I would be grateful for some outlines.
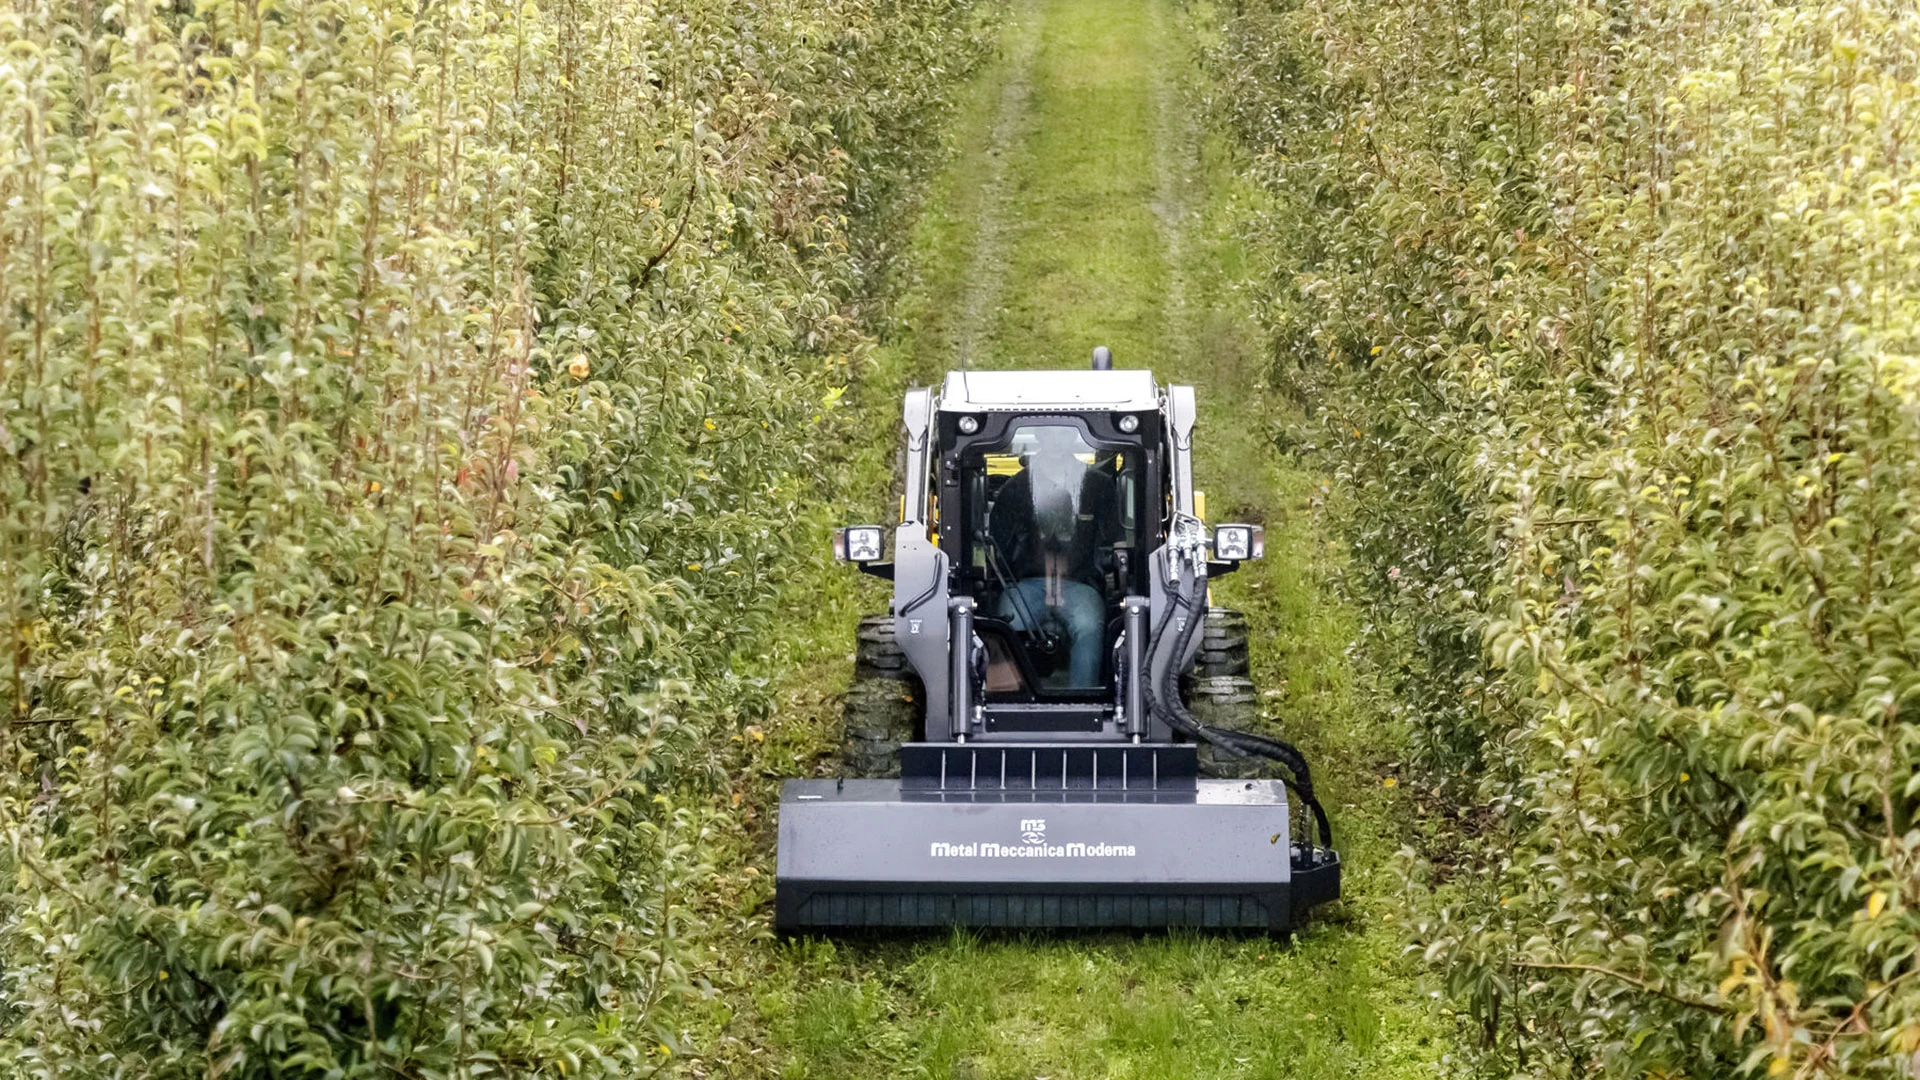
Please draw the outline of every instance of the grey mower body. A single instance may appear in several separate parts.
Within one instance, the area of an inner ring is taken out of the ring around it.
[[[1328,853],[1292,844],[1287,794],[1279,780],[1199,780],[1192,745],[1141,744],[1098,748],[1082,745],[912,747],[903,779],[796,780],[785,785],[780,810],[776,922],[783,928],[978,926],[1013,927],[1130,927],[1183,926],[1286,931],[1298,912],[1338,895],[1339,863]]]
[[[956,925],[1028,927],[1214,927],[1287,931],[1309,907],[1339,896],[1339,865],[1303,759],[1278,740],[1210,727],[1187,711],[1178,685],[1193,663],[1207,615],[1206,582],[1260,552],[1258,528],[1221,525],[1210,543],[1193,512],[1191,387],[1157,387],[1148,371],[1092,371],[950,373],[941,394],[916,389],[907,395],[903,520],[893,532],[893,559],[880,560],[880,529],[855,526],[836,539],[842,556],[894,582],[892,637],[913,687],[914,723],[880,767],[899,776],[787,781],[780,802],[775,921],[781,932]],[[1308,819],[1296,823],[1285,782],[1201,778],[1198,742],[1225,753],[1263,755],[1287,763]]]

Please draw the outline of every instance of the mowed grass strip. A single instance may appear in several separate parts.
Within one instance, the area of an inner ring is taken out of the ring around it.
[[[1007,272],[988,350],[991,366],[1002,368],[1085,367],[1094,345],[1108,344],[1121,367],[1153,366],[1160,343],[1167,272],[1165,247],[1153,209],[1157,186],[1152,81],[1168,50],[1183,51],[1184,43],[1155,40],[1152,6],[1139,0],[1049,0],[1035,64],[1028,137],[1017,146],[992,148],[1013,155],[1016,171],[1007,212],[1015,222],[1004,262]]]

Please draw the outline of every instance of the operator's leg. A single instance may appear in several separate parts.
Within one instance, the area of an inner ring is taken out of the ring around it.
[[[1045,578],[1026,578],[1003,591],[996,607],[996,616],[1006,620],[1014,630],[1024,632],[1037,631],[1047,617],[1047,583]],[[1032,619],[1032,625],[1027,621],[1030,614]]]
[[[1073,685],[1077,688],[1099,687],[1105,619],[1105,603],[1099,590],[1084,582],[1068,581],[1061,583],[1060,613],[1071,635],[1070,672]]]

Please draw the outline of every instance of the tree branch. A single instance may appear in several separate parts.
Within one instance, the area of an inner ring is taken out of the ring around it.
[[[1594,965],[1513,961],[1514,966],[1522,969],[1577,972],[1601,975],[1633,986],[1644,992],[1692,1009],[1722,1014],[1726,1011],[1723,1006],[1700,999],[1683,996],[1664,989],[1635,976]]]

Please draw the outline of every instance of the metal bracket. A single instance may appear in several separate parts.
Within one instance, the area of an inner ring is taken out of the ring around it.
[[[1149,632],[1149,601],[1146,597],[1128,596],[1123,603],[1126,662],[1123,711],[1125,731],[1136,743],[1147,735],[1147,719],[1145,706],[1147,639]]]
[[[1192,386],[1169,385],[1166,404],[1173,455],[1173,489],[1175,508],[1178,512],[1191,515],[1195,512],[1192,466],[1192,432],[1195,425],[1196,411],[1194,390]]]
[[[974,599],[963,596],[949,599],[950,624],[949,631],[951,667],[948,686],[953,733],[957,739],[963,740],[977,734],[978,718],[975,707],[973,670],[974,624]]]

